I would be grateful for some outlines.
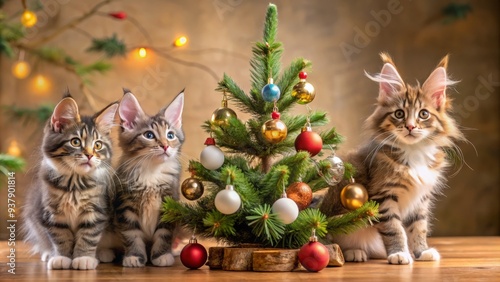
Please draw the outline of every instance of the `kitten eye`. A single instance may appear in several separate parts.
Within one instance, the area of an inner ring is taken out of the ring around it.
[[[98,150],[102,149],[103,145],[101,141],[95,141],[94,145],[94,149],[97,150]]]
[[[420,111],[419,114],[419,118],[425,120],[429,118],[430,117],[430,113],[426,110],[424,109]]]
[[[80,147],[81,143],[81,140],[78,138],[74,138],[70,140],[70,144],[74,147]]]
[[[175,137],[175,133],[172,131],[168,131],[167,134],[167,139],[169,140],[173,140]]]
[[[151,131],[147,131],[142,135],[147,139],[154,139],[155,137],[154,133]]]
[[[403,110],[399,109],[394,112],[394,116],[398,119],[400,119],[404,118],[405,114],[405,112]]]

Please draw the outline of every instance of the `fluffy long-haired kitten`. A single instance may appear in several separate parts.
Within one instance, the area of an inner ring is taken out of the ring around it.
[[[456,83],[448,78],[446,69],[448,57],[444,57],[437,67],[422,85],[418,84],[414,86],[404,83],[388,54],[381,54],[384,64],[380,74],[372,76],[367,74],[368,78],[379,83],[379,92],[375,110],[365,123],[368,134],[366,144],[359,149],[345,156],[344,160],[352,163],[357,170],[356,181],[366,185],[370,199],[379,203],[379,221],[372,226],[348,235],[330,238],[341,246],[347,261],[365,262],[368,258],[387,258],[390,264],[409,264],[415,260],[440,260],[440,255],[436,249],[428,247],[427,240],[431,203],[444,186],[444,172],[449,165],[446,150],[459,150],[455,143],[465,139],[450,114],[452,108],[450,99],[446,94],[447,87]],[[341,183],[338,187],[330,188],[321,205],[321,211],[331,215],[341,213],[339,199],[339,189],[346,183]]]
[[[181,171],[180,152],[184,139],[182,127],[182,115],[184,100],[183,91],[166,107],[153,116],[146,115],[133,94],[126,90],[119,106],[118,112],[121,120],[121,131],[119,135],[119,143],[123,152],[117,172],[122,184],[117,190],[116,216],[118,228],[121,234],[125,249],[123,261],[123,267],[144,267],[149,258],[152,264],[156,266],[171,266],[174,262],[172,247],[174,225],[160,222],[161,205],[165,196],[169,196],[175,199],[179,199],[179,180]]]
[[[96,256],[96,249],[103,231],[109,222],[109,203],[113,193],[111,161],[112,147],[109,135],[118,103],[112,104],[93,116],[80,116],[77,104],[73,98],[67,96],[58,103],[44,129],[42,148],[42,157],[37,180],[27,192],[26,204],[23,210],[25,240],[33,245],[33,251],[41,254],[44,261],[48,260],[47,269],[95,269],[99,262]]]

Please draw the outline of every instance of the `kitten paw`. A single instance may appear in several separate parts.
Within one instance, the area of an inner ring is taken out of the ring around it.
[[[96,258],[88,256],[82,256],[73,259],[72,266],[73,269],[84,270],[94,270],[97,266],[99,262]]]
[[[56,256],[51,258],[50,258],[47,264],[47,269],[68,269],[71,267],[72,259],[68,257],[62,256]]]
[[[144,259],[140,257],[136,256],[128,256],[123,259],[123,263],[122,263],[124,267],[144,267],[145,265]]]
[[[44,261],[45,262],[49,260],[50,258],[50,252],[43,252],[41,255],[41,261]]]
[[[433,247],[422,252],[418,258],[416,258],[416,260],[421,261],[436,261],[440,260],[440,256],[439,252],[435,249]]]
[[[100,262],[107,263],[112,262],[115,258],[115,254],[113,250],[111,249],[99,249],[97,252],[97,257]]]
[[[364,262],[368,260],[368,257],[365,251],[360,249],[351,249],[350,250],[346,250],[343,254],[345,258],[345,261],[354,262]]]
[[[152,264],[156,266],[169,266],[173,265],[174,261],[174,257],[171,253],[167,253],[163,255],[162,255],[157,258],[152,260]]]
[[[403,265],[410,264],[414,261],[413,260],[410,253],[406,252],[398,252],[388,256],[388,262],[391,264],[398,264]]]

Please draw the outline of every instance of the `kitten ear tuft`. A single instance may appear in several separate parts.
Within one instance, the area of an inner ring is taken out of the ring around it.
[[[443,67],[446,71],[447,67],[449,58],[449,54],[448,54],[442,58],[437,67]]]
[[[439,111],[446,101],[446,93],[445,93],[447,86],[457,83],[456,81],[449,80],[446,71],[445,67],[441,66],[435,69],[427,79],[422,86],[422,90],[426,96],[430,98],[432,102],[434,107]]]
[[[138,119],[139,119],[145,115],[138,101],[135,97],[131,92],[126,92],[123,97],[119,104],[118,112],[121,120],[121,125],[125,128],[130,130],[134,127]]]
[[[123,87],[122,90],[123,88],[123,93],[124,95],[128,93],[132,93],[131,92],[128,88]]]
[[[365,75],[369,78],[374,81],[379,82],[379,93],[378,100],[381,102],[385,102],[392,98],[403,90],[405,86],[403,81],[396,69],[391,63],[385,63],[380,73],[373,76],[369,74],[365,71]]]
[[[80,122],[80,117],[78,108],[77,104],[74,99],[70,97],[66,97],[61,100],[56,106],[51,117],[50,121],[50,125],[52,129],[56,132],[61,132],[70,125],[74,123]]]
[[[69,87],[67,86],[65,91],[63,93],[63,98],[67,98],[68,97],[72,98],[71,94],[70,93]]]
[[[119,103],[115,102],[106,107],[95,115],[94,118],[95,123],[100,130],[105,134],[109,134],[110,131],[114,124],[115,115],[118,108],[118,104]]]
[[[168,106],[168,107],[164,109],[164,113],[165,118],[172,127],[178,128],[182,127],[182,115],[184,103],[184,90],[178,94],[175,98]]]

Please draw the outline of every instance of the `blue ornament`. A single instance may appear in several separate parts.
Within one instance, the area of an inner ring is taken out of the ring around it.
[[[263,99],[267,102],[273,102],[277,101],[280,97],[280,92],[281,92],[278,86],[272,83],[269,83],[263,87],[261,92]]]

